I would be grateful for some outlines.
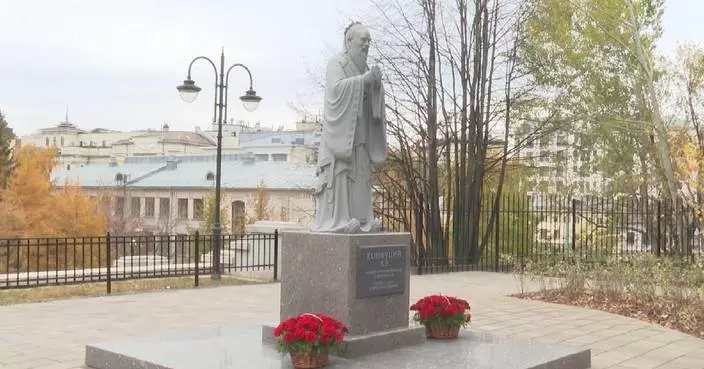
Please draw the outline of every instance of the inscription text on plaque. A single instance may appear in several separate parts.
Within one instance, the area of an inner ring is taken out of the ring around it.
[[[357,254],[356,281],[356,297],[361,298],[405,293],[406,276],[406,258],[407,246],[403,245],[385,245],[381,246],[359,246]]]

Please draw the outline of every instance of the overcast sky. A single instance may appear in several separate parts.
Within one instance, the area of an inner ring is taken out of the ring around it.
[[[341,48],[343,28],[352,20],[361,18],[369,8],[367,0],[125,0],[118,1],[88,0],[0,0],[0,108],[17,134],[24,135],[61,122],[67,105],[71,122],[84,129],[107,128],[122,130],[159,129],[165,121],[176,130],[193,130],[197,125],[205,129],[213,119],[213,68],[202,62],[195,64],[192,77],[203,89],[198,100],[190,105],[182,101],[175,88],[185,77],[188,64],[195,56],[204,55],[218,62],[221,47],[225,48],[226,64],[241,62],[252,70],[255,91],[264,98],[257,112],[247,113],[236,98],[246,90],[248,83],[245,71],[235,70],[230,78],[229,116],[236,120],[259,121],[266,126],[291,126],[300,117],[288,104],[314,101],[317,93],[309,71],[315,73],[321,69],[327,56]],[[665,34],[660,46],[662,51],[672,54],[680,41],[700,41],[704,39],[704,0],[668,0],[664,21]]]

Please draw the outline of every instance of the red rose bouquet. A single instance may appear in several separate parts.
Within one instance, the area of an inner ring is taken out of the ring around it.
[[[339,350],[343,342],[344,334],[348,332],[348,328],[341,322],[331,317],[321,314],[306,313],[288,319],[280,323],[274,330],[274,335],[277,339],[277,351],[290,353],[295,368],[316,368],[326,365],[330,349]]]
[[[438,338],[456,338],[460,327],[464,327],[471,321],[470,304],[465,300],[456,297],[440,295],[431,295],[418,300],[415,304],[411,305],[410,310],[415,311],[414,320],[425,326],[429,337]]]

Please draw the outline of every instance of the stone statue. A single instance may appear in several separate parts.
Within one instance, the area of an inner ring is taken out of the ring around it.
[[[327,64],[326,73],[323,126],[316,173],[318,178],[314,194],[316,201],[316,212],[311,231],[316,232],[349,233],[367,233],[380,231],[381,223],[373,217],[371,183],[374,167],[387,159],[387,148],[384,92],[381,69],[377,66],[368,68],[367,59],[371,39],[369,30],[359,22],[354,22],[344,31],[344,52],[332,57]]]

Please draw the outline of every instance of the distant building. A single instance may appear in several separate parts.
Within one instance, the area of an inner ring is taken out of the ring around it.
[[[204,131],[196,128],[194,132],[182,131],[172,131],[167,123],[158,130],[149,129],[140,131],[123,132],[99,128],[88,131],[78,128],[67,118],[56,126],[42,129],[35,133],[22,138],[22,143],[39,147],[55,146],[59,151],[59,164],[66,169],[77,166],[98,163],[107,163],[113,159],[122,162],[131,157],[215,155],[217,150],[217,138],[218,128],[216,124]],[[259,123],[252,125],[242,122],[237,123],[233,122],[222,126],[222,154],[243,154],[250,152],[258,156],[258,160],[309,162],[315,159],[319,133],[314,130],[314,125],[296,124],[300,131],[287,131],[262,128]]]
[[[115,161],[81,166],[55,171],[52,176],[58,187],[71,183],[77,184],[91,196],[100,197],[113,217],[131,224],[127,231],[160,234],[189,233],[200,227],[196,214],[204,207],[204,199],[214,190],[216,166],[215,156],[196,155],[175,157],[129,157],[122,164]],[[312,193],[315,177],[315,167],[309,164],[286,161],[261,161],[251,154],[223,154],[221,188],[221,203],[229,220],[226,229],[233,230],[237,222],[251,222],[255,220],[255,213],[252,204],[257,186],[261,180],[266,186],[269,197],[268,220],[294,222],[304,226],[310,224],[315,208]]]
[[[524,165],[534,169],[533,175],[525,179],[524,188],[527,188],[529,192],[537,194],[596,194],[601,192],[605,185],[605,179],[596,171],[590,168],[597,157],[602,154],[598,149],[588,150],[576,148],[580,146],[576,136],[563,133],[553,135],[544,135],[536,139],[528,139],[516,134],[511,137],[512,142],[510,146],[517,147],[517,142],[525,140],[518,153],[518,157]]]

